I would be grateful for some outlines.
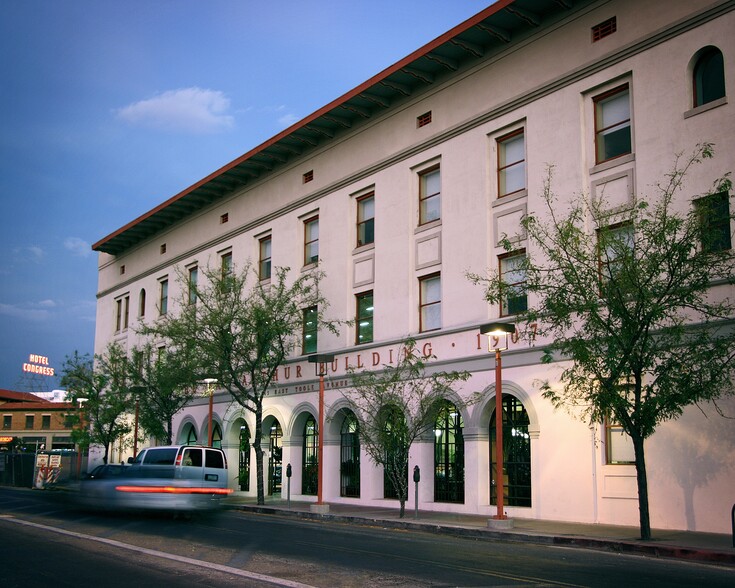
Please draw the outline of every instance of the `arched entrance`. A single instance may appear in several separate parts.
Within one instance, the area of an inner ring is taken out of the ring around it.
[[[240,427],[239,444],[239,459],[238,480],[241,491],[250,491],[250,460],[251,452],[250,433],[248,425],[245,424]]]
[[[434,454],[435,458],[434,469],[434,500],[437,502],[464,503],[464,457],[463,422],[462,417],[454,404],[445,400],[442,404],[436,419],[434,429]]]
[[[318,491],[318,433],[316,422],[313,416],[309,415],[305,423],[303,435],[302,472],[302,494],[307,495],[317,495]]]
[[[503,472],[504,504],[511,506],[531,507],[531,446],[529,430],[530,421],[528,414],[521,401],[511,394],[503,394],[502,402],[503,436]],[[497,491],[498,483],[495,460],[496,450],[496,416],[494,410],[490,422],[490,485],[491,491],[490,504],[497,505]]]
[[[274,419],[269,430],[269,444],[270,450],[268,468],[268,495],[281,494],[282,478],[282,430],[279,422]]]
[[[359,425],[356,416],[351,411],[347,411],[341,427],[340,446],[340,496],[360,498],[360,458]]]

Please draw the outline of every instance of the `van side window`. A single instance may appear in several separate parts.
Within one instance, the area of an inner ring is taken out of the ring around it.
[[[201,467],[202,465],[202,450],[199,448],[186,448],[183,455],[182,465],[186,466]]]
[[[207,450],[206,453],[206,464],[205,464],[207,468],[215,468],[224,469],[224,464],[223,453],[219,451]]]
[[[146,465],[174,465],[177,452],[177,448],[165,448],[161,449],[148,449],[144,458],[143,463]]]

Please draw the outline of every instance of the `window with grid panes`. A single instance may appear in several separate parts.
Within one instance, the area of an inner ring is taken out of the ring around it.
[[[441,216],[441,178],[440,169],[438,167],[419,174],[419,224],[425,224],[434,221],[439,220]]]
[[[369,291],[356,295],[356,344],[368,343],[373,341],[373,323],[374,317],[373,292]]]
[[[525,261],[525,250],[519,250],[499,257],[500,275],[503,286],[504,293],[501,305],[501,314],[504,316],[516,314],[527,310],[526,276],[523,265]]]
[[[526,171],[525,148],[524,130],[520,129],[497,140],[498,162],[498,198],[519,192],[526,188]]]
[[[271,246],[272,242],[270,235],[259,239],[259,266],[258,271],[260,280],[267,280],[271,278]]]
[[[423,332],[440,329],[441,325],[441,280],[439,275],[433,275],[420,279],[420,332]]]
[[[313,306],[303,310],[302,354],[309,354],[317,352],[318,319],[317,306]]]
[[[304,265],[317,264],[319,259],[319,217],[317,216],[304,221]]]
[[[374,223],[375,207],[374,194],[370,194],[357,199],[357,247],[369,244],[374,243]]]
[[[594,98],[595,122],[595,133],[596,163],[601,163],[632,152],[630,97],[628,85],[626,84]]]

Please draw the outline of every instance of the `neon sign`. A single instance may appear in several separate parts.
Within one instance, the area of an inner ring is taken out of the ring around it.
[[[55,369],[49,366],[49,361],[48,357],[30,353],[28,362],[24,362],[22,365],[23,372],[36,374],[46,376],[55,376]]]

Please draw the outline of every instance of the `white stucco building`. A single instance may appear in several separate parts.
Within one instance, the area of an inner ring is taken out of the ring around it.
[[[130,348],[136,344],[135,324],[175,310],[177,268],[186,275],[208,265],[256,263],[264,280],[272,266],[307,272],[315,258],[327,277],[323,284],[333,318],[357,320],[337,336],[319,331],[316,344],[280,368],[277,384],[266,401],[264,426],[269,450],[268,494],[280,492],[280,469],[292,464],[291,497],[313,497],[303,465],[318,409],[318,380],[305,355],[316,351],[336,355],[326,380],[327,422],[324,433],[324,500],[398,505],[384,494],[383,474],[362,454],[355,465],[348,404],[340,391],[347,385],[346,365],[378,366],[389,362],[402,339],[412,334],[444,369],[468,369],[473,376],[456,390],[457,398],[482,391],[483,399],[447,422],[436,438],[452,441],[435,449],[435,437],[414,446],[409,466],[421,466],[420,509],[495,514],[491,493],[491,433],[495,403],[494,360],[479,337],[478,325],[513,313],[513,307],[489,307],[465,273],[513,266],[498,242],[502,233],[514,234],[525,211],[542,209],[540,198],[548,164],[555,165],[554,191],[572,198],[581,191],[600,192],[621,205],[647,193],[671,168],[675,152],[690,152],[701,140],[715,143],[717,156],[695,169],[688,178],[689,198],[678,203],[683,211],[710,192],[712,180],[735,168],[735,114],[727,96],[735,79],[735,2],[726,0],[501,0],[286,130],[94,244],[100,258],[95,352],[114,340]],[[602,422],[592,429],[542,399],[535,380],[552,377],[554,368],[541,365],[539,346],[517,341],[503,355],[503,393],[516,422],[507,513],[512,517],[638,525],[635,467]],[[652,527],[728,533],[735,486],[735,426],[718,415],[691,408],[679,420],[663,424],[646,445]],[[255,469],[240,451],[240,431],[254,430],[254,418],[220,392],[213,404],[217,435],[229,457],[233,488],[255,495]],[[204,396],[176,417],[177,442],[207,441],[208,403]],[[717,195],[731,211],[733,194]],[[723,229],[731,249],[732,223]],[[734,414],[735,402],[722,402]]]

